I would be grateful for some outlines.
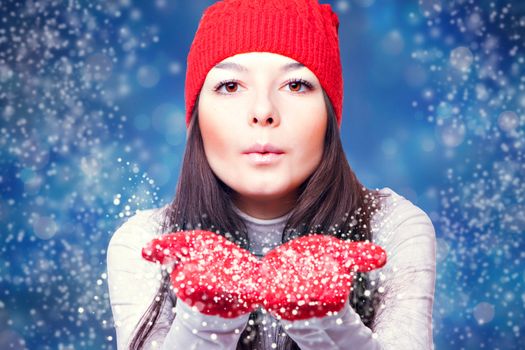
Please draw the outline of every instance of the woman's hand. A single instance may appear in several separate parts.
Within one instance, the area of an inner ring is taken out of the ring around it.
[[[386,262],[386,254],[381,247],[369,243],[344,241],[332,236],[315,234],[301,237],[288,242],[270,251],[262,260],[261,269],[263,288],[262,302],[265,308],[272,313],[275,317],[287,320],[299,320],[314,317],[323,317],[340,311],[348,301],[351,286],[355,272],[363,272],[382,267]]]
[[[175,263],[171,275],[172,284],[175,289],[175,294],[188,305],[195,306],[201,313],[209,315],[216,315],[226,318],[233,318],[250,312],[258,307],[260,298],[259,289],[259,260],[251,253],[223,237],[210,231],[194,230],[171,233],[152,240],[142,251],[142,256],[147,260],[164,264]]]
[[[262,260],[258,260],[254,255],[218,234],[208,231],[193,230],[172,233],[153,240],[143,249],[142,254],[145,259],[165,264],[175,262],[171,276],[176,295],[190,306],[196,306],[201,313],[231,318],[251,312],[261,304],[277,318],[288,320],[299,320],[314,317],[323,317],[340,311],[348,300],[351,286],[355,272],[366,272],[383,266],[386,262],[386,254],[382,248],[371,243],[344,241],[332,236],[318,234],[301,237],[288,242],[270,251]]]

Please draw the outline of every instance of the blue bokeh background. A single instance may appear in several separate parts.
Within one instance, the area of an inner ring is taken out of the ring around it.
[[[0,223],[0,349],[115,349],[116,345],[107,287],[106,246],[115,229],[137,210],[165,205],[173,197],[185,141],[184,106],[185,60],[201,14],[213,1],[39,1],[11,1],[0,2]],[[523,243],[525,223],[524,193],[525,55],[525,3],[521,1],[399,1],[343,0],[329,2],[340,18],[340,44],[345,82],[342,133],[345,151],[352,167],[366,187],[390,187],[426,211],[434,222],[437,235],[438,268],[433,323],[436,349],[518,349],[524,340],[525,281]]]

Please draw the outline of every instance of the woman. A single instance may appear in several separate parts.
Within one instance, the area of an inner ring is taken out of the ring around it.
[[[431,221],[425,212],[389,188],[368,190],[359,182],[346,160],[339,135],[342,118],[343,83],[338,38],[338,18],[329,6],[312,0],[224,0],[210,6],[202,17],[188,56],[186,82],[187,142],[180,176],[173,202],[163,207],[138,212],[116,231],[108,246],[108,281],[119,349],[393,349],[432,349],[432,312],[435,278],[435,232]],[[163,234],[196,228],[215,232],[260,257],[282,244],[311,233],[330,235],[345,240],[374,242],[385,249],[389,262],[381,269],[357,275],[347,304],[339,314],[299,321],[278,320],[262,308],[233,318],[206,315],[178,300],[174,293],[167,270],[142,259],[140,250],[153,238]]]

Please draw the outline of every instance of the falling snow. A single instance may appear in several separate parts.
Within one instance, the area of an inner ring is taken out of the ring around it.
[[[97,2],[8,0],[0,3],[0,186],[0,217],[3,224],[0,249],[0,349],[115,349],[115,331],[109,303],[105,262],[107,244],[116,227],[139,209],[158,207],[171,199],[184,146],[183,79],[185,55],[204,6],[159,0],[145,5],[126,0]],[[366,140],[347,149],[350,157],[378,158],[378,164],[360,170],[365,183],[400,184],[402,195],[429,204],[428,210],[436,228],[438,269],[433,323],[436,348],[491,349],[516,349],[524,340],[525,275],[524,271],[525,191],[524,131],[525,119],[525,9],[520,1],[450,1],[432,0],[380,2],[375,0],[329,1],[340,16],[344,67],[361,69],[374,59],[370,75],[351,82],[344,104],[350,112],[361,87],[371,80],[383,92],[368,96],[370,105],[388,105],[388,94],[394,94],[413,131],[397,129],[378,141],[378,156]],[[363,115],[376,113],[376,124],[402,122],[391,110],[373,110],[362,104]],[[350,129],[360,121],[357,114],[345,118],[344,127]],[[421,183],[417,190],[403,184],[410,175]],[[363,53],[352,46],[364,43],[378,51]],[[402,89],[387,84],[395,79],[401,73]],[[407,165],[407,154],[415,160]],[[418,166],[429,178],[419,175]],[[357,131],[367,136],[372,131]]]

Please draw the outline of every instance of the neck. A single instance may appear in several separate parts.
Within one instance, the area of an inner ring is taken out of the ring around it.
[[[295,204],[295,197],[291,198],[281,198],[277,200],[249,200],[239,197],[235,197],[232,202],[235,207],[244,213],[252,217],[263,220],[268,220],[282,217],[290,212]]]

